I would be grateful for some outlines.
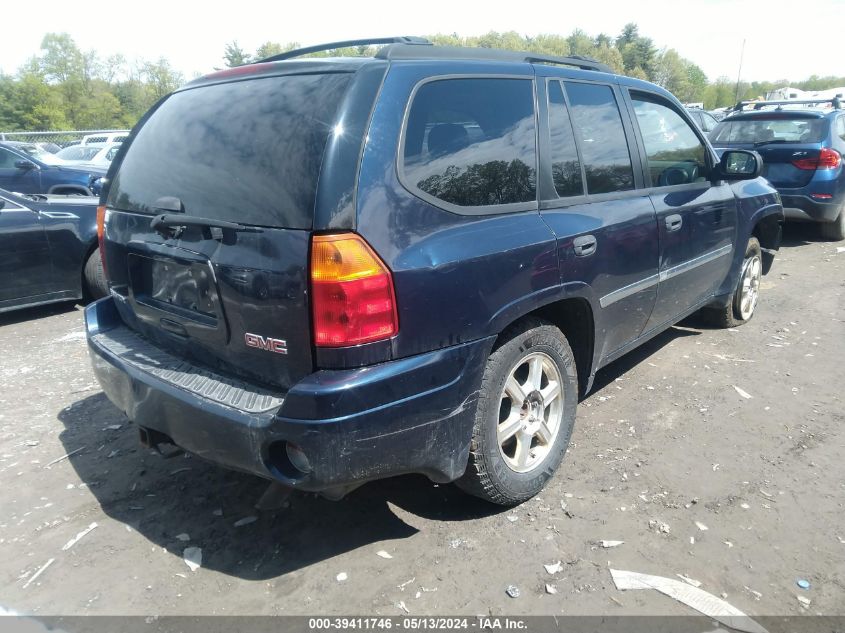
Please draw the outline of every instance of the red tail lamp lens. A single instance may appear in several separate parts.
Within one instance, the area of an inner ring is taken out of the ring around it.
[[[312,301],[315,345],[325,347],[343,347],[387,339],[398,333],[398,321],[392,276],[388,268],[361,237],[352,233],[333,235],[319,235],[312,238],[311,273]]]

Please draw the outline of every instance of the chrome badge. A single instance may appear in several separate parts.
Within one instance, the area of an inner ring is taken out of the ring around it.
[[[280,354],[287,354],[288,352],[285,340],[267,337],[266,338],[260,335],[249,333],[245,333],[244,337],[246,346]]]

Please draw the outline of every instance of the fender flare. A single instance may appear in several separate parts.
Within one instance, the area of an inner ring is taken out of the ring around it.
[[[755,228],[764,219],[777,216],[782,223],[784,217],[782,205],[778,202],[765,205],[756,210],[740,228],[742,232],[737,234],[737,244],[734,250],[733,259],[729,273],[717,290],[713,302],[707,305],[713,307],[726,307],[731,300],[738,280],[748,240],[752,237]]]

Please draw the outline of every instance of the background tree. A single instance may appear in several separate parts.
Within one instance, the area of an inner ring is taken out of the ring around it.
[[[120,54],[102,58],[94,51],[82,51],[67,33],[50,33],[44,36],[39,50],[13,74],[0,74],[0,131],[131,127],[158,100],[180,86],[186,79],[165,60],[128,60]],[[708,109],[733,105],[737,99],[761,98],[774,89],[789,86],[804,90],[818,90],[845,85],[845,77],[813,75],[801,81],[778,80],[741,82],[737,96],[735,81],[721,76],[711,83],[701,68],[672,49],[657,50],[652,40],[642,35],[636,23],[628,23],[615,39],[604,33],[593,36],[577,28],[566,34],[542,34],[528,37],[515,32],[490,32],[476,36],[462,36],[457,33],[432,35],[427,38],[439,45],[497,48],[560,56],[583,55],[607,64],[613,71],[656,82],[675,94],[682,102],[703,102]],[[232,67],[298,48],[298,42],[264,42],[250,55],[236,40],[224,45],[223,56],[227,67]],[[369,45],[313,53],[312,57],[344,55],[373,55],[378,49]]]
[[[300,47],[299,43],[295,42],[291,42],[284,44],[268,41],[258,47],[254,56],[257,61],[268,57],[295,49]]]
[[[251,60],[251,56],[238,45],[237,41],[233,41],[233,42],[226,44],[224,54],[225,65],[228,67],[234,67],[243,65],[249,63]]]

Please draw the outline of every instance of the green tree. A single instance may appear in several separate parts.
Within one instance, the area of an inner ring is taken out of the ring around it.
[[[729,77],[721,76],[705,90],[703,102],[706,109],[710,109],[729,106],[734,104],[736,100],[734,91],[735,85]]]
[[[5,129],[32,130],[56,130],[67,129],[69,122],[65,115],[61,92],[57,87],[49,85],[38,74],[23,74],[15,82],[5,77],[0,82],[0,128]]]
[[[708,78],[702,69],[692,62],[686,61],[686,66],[687,80],[690,91],[689,101],[694,102],[699,102],[703,101],[708,82]]]
[[[651,39],[640,35],[636,24],[628,23],[625,27],[615,43],[622,55],[625,72],[634,76],[641,76],[654,82],[656,75],[657,50]]]
[[[234,41],[225,45],[225,51],[223,56],[227,67],[234,67],[243,65],[249,63],[251,60],[251,56],[238,45],[237,41]]]
[[[702,77],[706,86],[706,77],[698,67],[684,59],[672,48],[664,51],[658,56],[655,66],[655,74],[653,79],[657,84],[662,86],[672,93],[683,102],[696,102],[703,96],[703,87],[700,83]],[[697,83],[692,83],[694,78]]]
[[[296,49],[300,47],[299,43],[295,42],[290,42],[284,45],[276,42],[266,41],[258,47],[254,56],[255,60],[259,60],[278,54]]]
[[[588,57],[592,56],[596,47],[593,39],[583,31],[579,29],[576,29],[568,36],[567,41],[571,55],[579,55]]]
[[[83,82],[86,72],[86,66],[90,65],[91,59],[87,59],[68,33],[49,33],[44,36],[41,45],[41,54],[38,59],[41,71],[45,78],[49,81],[60,84],[66,84],[72,82]]]
[[[184,81],[183,76],[172,68],[169,63],[165,58],[161,58],[156,62],[147,62],[143,64],[141,73],[145,81],[148,94],[151,98],[153,103],[178,88]]]

